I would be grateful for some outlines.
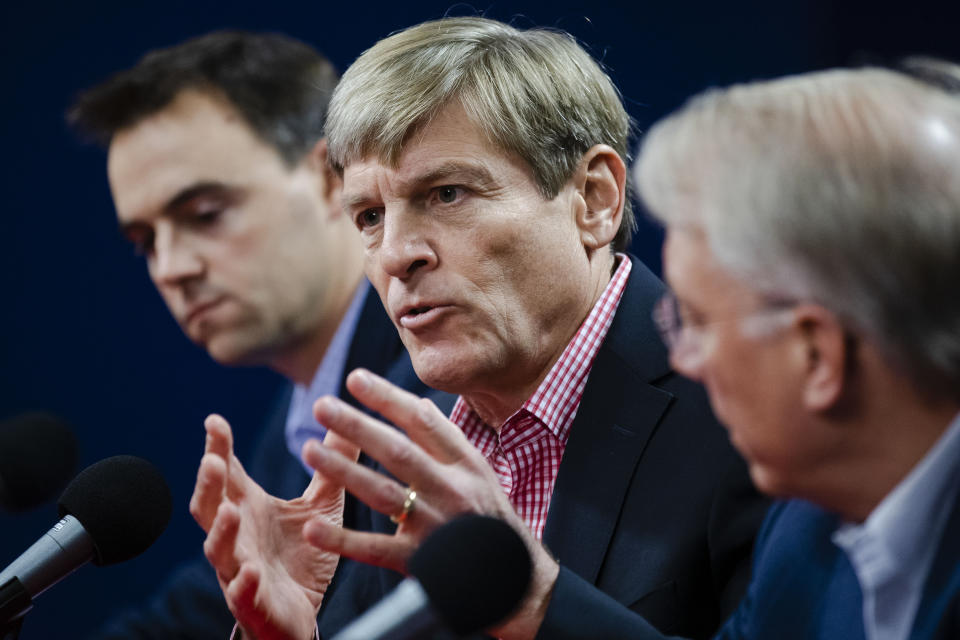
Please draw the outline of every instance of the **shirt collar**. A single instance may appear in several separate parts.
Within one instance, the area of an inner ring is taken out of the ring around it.
[[[632,267],[631,261],[626,254],[616,253],[616,259],[619,263],[600,297],[537,389],[504,424],[508,424],[524,413],[530,414],[556,437],[565,440],[576,414],[584,385],[590,370],[609,329],[623,293]],[[483,422],[461,395],[451,413],[451,420],[462,427],[470,421]],[[578,384],[579,388],[571,399],[571,384]]]

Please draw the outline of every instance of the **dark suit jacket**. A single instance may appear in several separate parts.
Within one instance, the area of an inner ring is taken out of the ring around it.
[[[664,632],[696,638],[709,637],[736,606],[748,583],[752,545],[769,503],[752,488],[744,462],[731,447],[725,430],[714,420],[702,387],[675,374],[668,366],[667,353],[651,319],[653,307],[664,291],[662,283],[635,258],[631,274],[612,325],[591,371],[560,468],[543,539],[563,568],[538,638],[551,638],[569,624],[569,614],[594,586],[647,619]],[[580,637],[591,637],[592,619],[583,619]]]
[[[754,491],[741,458],[731,448],[726,433],[712,417],[702,388],[672,373],[667,363],[667,354],[651,319],[653,305],[663,292],[663,284],[636,259],[613,323],[592,368],[559,471],[544,534],[545,543],[584,589],[595,590],[593,585],[649,618],[667,632],[707,638],[736,606],[748,582],[752,543],[769,504]],[[389,591],[399,579],[398,575],[354,563],[321,610],[320,631],[327,638]],[[564,624],[567,598],[578,599],[578,588],[565,588],[562,581],[545,620],[543,637],[549,637],[552,624]],[[386,517],[373,512],[369,528],[379,531],[393,530]],[[590,620],[583,620],[581,638],[590,638]]]
[[[770,511],[757,542],[753,578],[743,602],[717,635],[717,640],[864,640],[861,590],[846,554],[830,541],[838,524],[837,517],[801,500],[777,503]],[[959,498],[953,505],[949,521],[938,546],[931,572],[925,583],[922,597],[909,640],[955,640],[960,637],[960,502]],[[548,637],[559,639],[588,638],[603,640],[630,638],[638,640],[666,640],[664,636],[644,620],[604,594],[593,590],[577,578],[567,575],[566,582],[578,582],[581,598],[564,611],[565,618]]]
[[[105,639],[152,639],[227,640],[235,621],[227,608],[213,570],[202,556],[178,568],[166,581],[154,599],[146,607],[120,615],[94,637]],[[430,395],[444,411],[450,411],[455,397],[429,389],[416,377],[407,354],[375,291],[371,290],[364,303],[347,359],[344,375],[358,367],[364,367],[419,395]],[[301,494],[310,480],[300,462],[289,453],[285,439],[285,423],[292,387],[288,387],[278,402],[277,409],[262,433],[255,455],[246,470],[269,494],[291,499]],[[345,524],[352,528],[370,529],[371,514],[368,508],[348,495],[345,510]],[[328,602],[335,599],[340,584],[351,575],[354,563],[345,559],[338,569],[327,595]],[[359,407],[341,383],[340,397]],[[362,594],[354,594],[368,606],[379,598],[379,592],[364,600]]]

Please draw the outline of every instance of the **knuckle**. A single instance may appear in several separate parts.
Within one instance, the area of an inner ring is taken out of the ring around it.
[[[208,536],[203,544],[203,549],[204,555],[210,564],[216,566],[216,560],[217,556],[215,550],[215,544],[213,540]]]
[[[412,446],[406,439],[399,439],[390,445],[388,452],[389,459],[398,466],[405,467],[412,466],[415,460]]]
[[[416,416],[420,423],[428,427],[433,427],[436,414],[438,410],[433,401],[428,398],[419,398],[416,405]]]
[[[393,558],[390,547],[382,542],[378,541],[371,544],[369,551],[374,565],[379,566],[392,566]]]
[[[398,496],[396,488],[389,484],[385,483],[378,487],[373,498],[377,501],[380,510],[389,513],[399,509],[403,498]]]

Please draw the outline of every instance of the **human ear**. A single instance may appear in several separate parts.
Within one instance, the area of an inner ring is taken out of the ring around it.
[[[576,175],[578,192],[582,198],[582,205],[577,209],[576,220],[582,242],[586,248],[593,250],[607,246],[613,241],[619,228],[626,196],[626,167],[624,161],[616,151],[607,145],[595,145],[584,154]]]
[[[851,369],[849,360],[853,357],[847,332],[834,314],[821,306],[812,304],[802,304],[795,308],[795,322],[800,331],[803,363],[805,367],[803,381],[803,403],[808,410],[816,412],[825,412],[835,407],[840,401],[847,382],[847,374]]]
[[[328,153],[327,142],[325,138],[321,138],[307,154],[306,161],[311,171],[315,176],[323,198],[327,205],[331,217],[335,216],[340,214],[340,196],[342,185],[342,179],[328,162]]]

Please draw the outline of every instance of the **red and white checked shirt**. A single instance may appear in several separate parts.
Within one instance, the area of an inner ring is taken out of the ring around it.
[[[630,259],[622,254],[617,254],[620,263],[600,298],[537,390],[502,426],[499,433],[479,417],[461,396],[457,401],[450,416],[451,421],[460,426],[467,438],[487,459],[517,512],[537,538],[541,539],[556,478],[572,424],[576,415],[587,379],[601,344],[605,338],[624,290],[631,267]]]

